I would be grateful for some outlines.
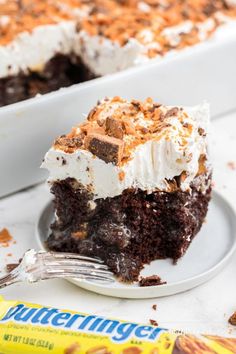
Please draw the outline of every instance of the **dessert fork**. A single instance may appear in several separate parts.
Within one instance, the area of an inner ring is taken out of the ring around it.
[[[64,278],[68,277],[72,278],[76,278],[80,280],[87,280],[101,282],[114,282],[113,274],[103,262],[101,259],[88,257],[70,253],[63,253],[39,251],[37,252],[31,248],[24,255],[18,266],[11,271],[10,273],[0,279],[0,289],[12,284],[26,281],[30,283],[48,279],[59,278]]]

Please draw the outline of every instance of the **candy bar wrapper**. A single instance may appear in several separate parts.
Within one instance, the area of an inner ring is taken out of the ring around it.
[[[0,354],[25,354],[29,353],[76,354],[161,354],[229,354],[236,353],[236,339],[213,336],[199,336],[170,331],[154,326],[122,321],[95,315],[89,315],[73,311],[65,310],[17,301],[6,301],[0,297]]]

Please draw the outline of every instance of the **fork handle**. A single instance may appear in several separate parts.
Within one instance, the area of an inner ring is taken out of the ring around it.
[[[5,276],[1,278],[0,279],[0,289],[1,289],[9,285],[19,282],[21,280],[17,277],[19,276],[13,272],[10,273]]]

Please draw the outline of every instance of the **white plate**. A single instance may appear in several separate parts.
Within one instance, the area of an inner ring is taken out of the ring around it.
[[[164,280],[167,281],[167,284],[158,286],[146,287],[139,287],[135,284],[128,285],[117,282],[110,284],[103,285],[87,281],[80,281],[76,279],[68,279],[73,283],[81,287],[100,294],[116,297],[125,298],[148,298],[166,296],[182,292],[197,286],[205,282],[217,274],[229,261],[236,248],[236,216],[234,211],[227,201],[221,196],[214,191],[212,200],[210,204],[206,222],[203,226],[200,232],[193,241],[186,254],[175,266],[171,260],[158,260],[145,267],[141,274],[146,276],[150,275],[157,274]],[[38,241],[42,249],[45,249],[45,242],[49,233],[49,227],[54,217],[52,204],[51,202],[43,209],[38,222],[36,231]]]

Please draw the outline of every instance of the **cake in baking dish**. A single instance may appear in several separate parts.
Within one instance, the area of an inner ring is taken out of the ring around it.
[[[128,101],[119,97],[106,98],[97,104],[89,113],[85,122],[73,128],[71,132],[56,139],[51,149],[47,152],[42,167],[47,168],[50,174],[48,181],[54,196],[55,220],[51,227],[51,234],[47,242],[49,249],[57,251],[76,252],[85,255],[101,257],[121,280],[128,281],[137,280],[140,272],[144,265],[156,259],[171,258],[175,262],[184,255],[191,242],[200,229],[206,215],[211,192],[211,167],[208,156],[208,138],[209,106],[205,104],[190,108],[163,106],[149,98],[142,102],[137,100]]]
[[[115,72],[162,56],[166,54],[195,44],[206,39],[225,21],[236,14],[236,4],[231,0],[195,0],[189,1],[173,0],[36,0],[0,0],[0,106],[5,105],[51,91],[93,78]]]

